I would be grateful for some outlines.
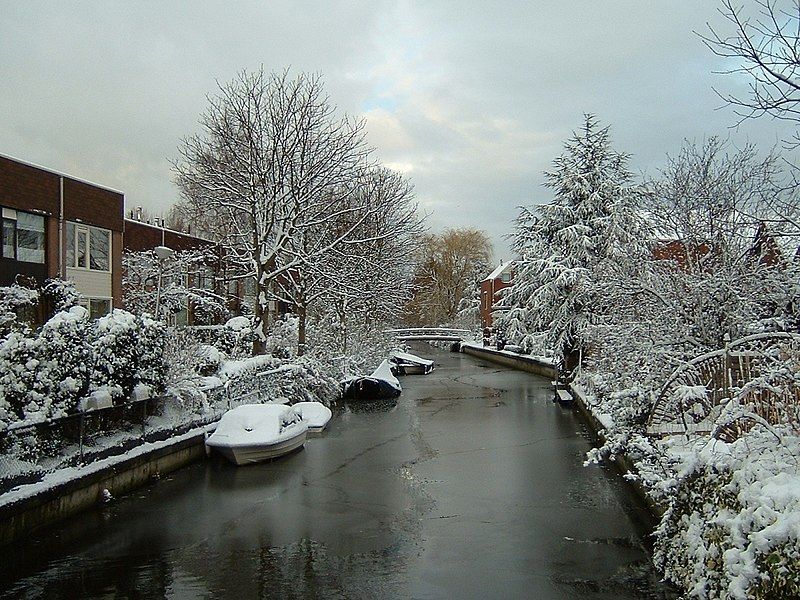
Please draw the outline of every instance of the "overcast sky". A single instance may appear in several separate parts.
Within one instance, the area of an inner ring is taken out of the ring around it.
[[[561,144],[589,111],[611,126],[615,148],[633,154],[633,171],[655,174],[667,155],[677,153],[683,141],[721,133],[740,145],[748,140],[767,148],[784,135],[780,124],[767,120],[748,122],[732,132],[736,119],[731,109],[723,108],[711,86],[733,91],[745,83],[712,73],[724,67],[692,32],[704,30],[706,22],[723,26],[717,2],[692,0],[648,1],[385,2],[378,0],[347,2],[44,2],[0,0],[0,152],[122,190],[129,209],[139,205],[160,213],[178,199],[169,165],[181,137],[197,131],[197,120],[218,81],[228,81],[241,69],[321,71],[330,97],[342,112],[366,117],[369,140],[384,163],[409,174],[432,229],[468,226],[485,229],[495,243],[496,258],[509,258],[505,239],[519,205],[549,201],[542,174],[561,151]]]

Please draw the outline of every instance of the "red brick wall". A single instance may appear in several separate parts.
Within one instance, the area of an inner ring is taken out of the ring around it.
[[[156,247],[162,245],[162,229],[135,221],[125,220],[124,225],[124,234],[123,245],[125,251],[142,251],[151,250]]]
[[[64,178],[64,196],[65,216],[67,220],[78,221],[119,232],[123,231],[124,203],[124,198],[123,194],[100,188],[72,179]]]
[[[56,217],[47,217],[45,223],[46,252],[45,259],[48,277],[60,277],[59,268],[59,246],[58,242],[59,238],[59,219]]]
[[[213,247],[217,244],[186,234],[164,229],[160,227],[137,221],[125,219],[124,249],[128,251],[143,251],[150,250],[158,246],[164,245],[174,250],[190,250],[205,247]]]
[[[58,175],[0,156],[0,205],[21,210],[34,210],[43,211],[53,215],[58,215],[60,194]]]

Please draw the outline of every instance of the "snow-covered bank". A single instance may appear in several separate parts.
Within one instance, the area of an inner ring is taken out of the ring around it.
[[[697,598],[800,598],[800,434],[790,426],[773,426],[763,421],[742,432],[736,440],[729,443],[708,434],[656,438],[646,435],[641,414],[645,390],[609,391],[605,384],[607,378],[585,372],[580,378],[587,407],[598,420],[603,420],[603,446],[590,452],[589,461],[624,458],[630,469],[626,477],[639,487],[653,505],[661,507],[664,515],[654,533],[655,545],[654,561],[666,578]]]
[[[543,357],[533,357],[505,350],[499,351],[490,347],[485,347],[476,343],[461,343],[461,350],[465,353],[515,368],[523,370],[552,379],[555,379],[557,373],[555,366],[550,359]]]

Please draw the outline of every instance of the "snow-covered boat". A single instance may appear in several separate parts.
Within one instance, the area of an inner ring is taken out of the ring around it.
[[[384,360],[370,376],[354,377],[342,381],[342,393],[344,398],[364,400],[394,398],[398,397],[402,390],[399,382],[392,372],[392,366],[388,360]]]
[[[223,415],[214,433],[206,439],[206,445],[215,450],[237,465],[249,464],[281,456],[301,447],[305,442],[308,428],[307,424],[293,407],[279,404],[245,404],[230,410]]]
[[[331,410],[324,405],[318,402],[300,402],[291,406],[301,417],[306,422],[309,433],[317,433],[323,431],[330,420],[332,416]]]
[[[434,361],[422,358],[413,354],[397,351],[393,351],[389,359],[392,366],[392,372],[398,375],[417,374],[428,374],[434,370]]]

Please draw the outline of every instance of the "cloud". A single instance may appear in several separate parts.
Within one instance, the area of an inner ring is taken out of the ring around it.
[[[345,3],[309,2],[149,2],[13,3],[6,5],[0,27],[0,75],[5,83],[0,94],[0,151],[124,190],[128,204],[163,210],[177,198],[168,161],[175,156],[179,138],[194,132],[207,95],[242,69],[291,69],[322,72],[331,98],[341,111],[366,119],[369,140],[382,162],[411,176],[421,207],[431,212],[431,227],[474,226],[488,230],[501,255],[509,256],[505,238],[519,205],[548,201],[542,175],[587,111],[611,126],[615,148],[632,153],[632,169],[654,173],[668,152],[676,153],[684,139],[723,133],[769,146],[783,136],[779,123],[753,120],[730,132],[735,119],[710,88],[741,85],[740,81],[711,74],[725,65],[705,49],[693,31],[703,29],[707,20],[720,25],[713,3],[645,3],[635,0],[559,3],[503,1],[475,4],[451,1],[418,2],[357,1]]]

